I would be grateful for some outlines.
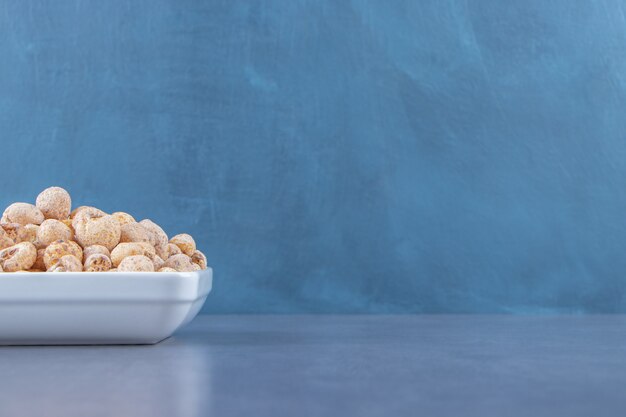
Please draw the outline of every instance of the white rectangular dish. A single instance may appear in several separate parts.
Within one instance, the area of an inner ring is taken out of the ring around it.
[[[0,345],[57,345],[80,344],[154,344],[170,336],[196,316],[212,288],[212,268],[203,271],[174,273],[125,272],[27,273],[0,273]]]

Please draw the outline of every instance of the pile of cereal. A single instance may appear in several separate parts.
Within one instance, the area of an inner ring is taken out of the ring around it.
[[[207,261],[205,255],[197,249],[194,239],[189,234],[179,234],[170,239],[160,226],[148,219],[138,222],[129,214],[122,212],[108,214],[94,207],[82,206],[71,211],[71,197],[67,191],[58,187],[51,187],[40,193],[34,205],[26,203],[15,203],[6,208],[0,220],[0,272],[116,272],[185,272],[207,269]]]

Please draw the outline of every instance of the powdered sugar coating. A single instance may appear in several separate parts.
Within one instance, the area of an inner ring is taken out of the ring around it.
[[[82,272],[82,264],[76,256],[70,255],[63,255],[50,269],[49,267],[48,272]]]
[[[37,254],[37,250],[33,244],[29,242],[23,242],[4,249],[0,251],[0,265],[5,272],[13,272],[30,269],[35,262]]]
[[[166,250],[168,242],[168,236],[160,226],[148,219],[144,219],[139,223],[147,229],[151,234],[151,243],[154,247],[157,253],[160,257],[164,259],[167,257]]]
[[[148,257],[141,255],[135,255],[124,258],[123,260],[119,265],[117,269],[121,272],[154,272],[154,266],[152,261]]]
[[[16,243],[15,242],[4,229],[0,227],[0,250],[14,245]]]
[[[128,223],[121,226],[121,231],[120,242],[147,242],[153,244],[153,239],[152,232],[148,231],[142,224],[136,223]]]
[[[165,262],[164,266],[172,268],[179,272],[188,272],[195,271],[194,265],[192,262],[190,257],[184,254],[177,254],[179,255],[174,255],[168,258]]]
[[[44,215],[35,205],[27,203],[17,202],[19,203],[14,203],[7,207],[4,212],[2,217],[5,223],[17,223],[21,225],[33,224],[40,225],[44,220]]]
[[[123,212],[117,212],[110,214],[119,222],[121,226],[126,225],[124,224],[136,223],[136,221],[133,216],[127,213]]]
[[[201,251],[197,250],[196,249],[191,257],[191,261],[195,264],[199,265],[202,270],[207,269],[207,259],[205,255]]]
[[[36,199],[36,206],[43,214],[46,219],[51,219],[62,220],[69,217],[71,209],[71,198],[69,194],[65,189],[58,187],[50,187],[41,192]]]
[[[41,225],[36,232],[36,246],[45,248],[51,243],[58,240],[71,240],[72,236],[72,230],[61,221],[54,219],[46,219]]]
[[[111,251],[119,243],[121,234],[121,229],[118,221],[113,217],[109,215],[100,216],[99,213],[94,213],[86,208],[77,214],[72,223],[74,228],[76,240],[81,246],[85,247],[93,245],[102,245]]]
[[[110,251],[105,247],[101,245],[92,245],[83,249],[83,260],[85,260],[90,256],[94,254],[102,254],[108,257],[109,259],[111,256]]]
[[[145,256],[149,259],[153,259],[155,255],[154,248],[150,244],[139,242],[124,242],[116,246],[111,252],[111,257],[112,263],[114,267],[118,267],[123,260],[127,257],[139,255]]]
[[[83,256],[82,248],[74,241],[60,240],[51,243],[44,251],[44,263],[47,271],[58,262],[64,255],[71,255],[80,260]]]
[[[112,263],[109,257],[103,254],[99,253],[95,253],[87,257],[84,264],[84,271],[89,272],[105,272],[111,269]]]
[[[165,259],[166,259],[174,255],[181,254],[182,254],[182,252],[180,248],[174,244],[172,243],[168,243],[166,250],[167,255]]]
[[[194,253],[196,249],[196,244],[192,236],[188,234],[184,233],[183,234],[179,234],[171,238],[169,242],[178,246],[183,253],[191,257]]]

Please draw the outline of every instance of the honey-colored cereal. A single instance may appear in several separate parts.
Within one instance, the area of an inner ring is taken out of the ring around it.
[[[34,224],[22,225],[18,223],[2,223],[0,226],[6,232],[7,236],[13,240],[16,243],[26,242],[35,243],[36,237],[36,233],[39,226]]]
[[[142,255],[135,255],[124,258],[118,267],[118,271],[123,272],[154,272],[154,265],[152,261],[147,257]]]
[[[119,222],[121,226],[124,226],[125,224],[136,223],[136,221],[133,216],[127,213],[123,212],[117,212],[110,214]]]
[[[33,244],[29,242],[23,242],[4,249],[0,251],[0,265],[5,272],[13,272],[30,269],[36,260],[37,250]]]
[[[150,243],[144,242],[133,242],[143,247],[144,251],[143,255],[154,261],[155,257],[158,256],[155,249]]]
[[[86,258],[84,265],[84,271],[89,272],[104,272],[108,271],[111,267],[112,263],[109,257],[103,254],[99,253],[95,253]]]
[[[182,252],[180,248],[174,244],[172,243],[168,243],[166,250],[167,255],[165,259],[166,259],[174,255],[181,254],[182,254]]]
[[[99,272],[104,271],[161,271],[165,272],[202,270],[207,268],[207,257],[197,249],[194,239],[188,234],[175,235],[171,241],[160,226],[148,219],[137,222],[131,214],[119,211],[110,215],[99,209],[91,206],[82,206],[71,210],[71,195],[61,187],[51,187],[42,191],[37,197],[35,205],[27,203],[14,203],[6,208],[0,219],[0,272],[77,271]]]
[[[109,250],[105,247],[101,245],[92,245],[83,249],[83,260],[85,260],[90,256],[94,254],[102,254],[108,257],[109,258],[111,258],[111,254]]]
[[[168,242],[168,236],[160,226],[148,219],[144,219],[139,223],[152,233],[152,237],[151,242],[155,249],[157,254],[164,259],[166,258],[166,250]]]
[[[68,192],[62,188],[58,187],[50,187],[41,192],[36,199],[36,206],[43,214],[46,219],[51,219],[62,220],[69,217],[71,208],[71,198]]]
[[[73,220],[78,214],[84,210],[87,210],[92,216],[97,217],[101,217],[107,214],[103,211],[94,207],[90,206],[80,206],[76,208],[70,213],[70,219]]]
[[[84,247],[94,245],[102,245],[111,251],[119,242],[121,233],[121,229],[118,221],[113,217],[109,215],[99,216],[99,214],[91,212],[89,209],[85,209],[76,215],[72,222],[75,232],[75,236],[78,243]]]
[[[64,255],[71,255],[75,257],[79,260],[83,258],[83,252],[81,247],[74,241],[60,240],[53,242],[45,249],[44,256],[44,263],[47,271],[58,262]]]
[[[76,256],[70,255],[63,255],[50,269],[49,267],[48,272],[82,272],[82,264]]]
[[[70,229],[71,233],[71,240],[75,240],[75,232],[72,223],[72,219],[68,219],[70,218],[62,220],[60,221],[67,226]]]
[[[0,228],[5,232],[8,237],[16,243],[19,243],[14,241],[18,240],[17,239],[18,237],[18,229],[22,227],[23,226],[17,223],[2,222],[1,224],[0,222]]]
[[[196,270],[192,262],[190,257],[184,254],[180,254],[172,256],[166,260],[164,266],[172,268],[179,272],[190,272]]]
[[[20,243],[23,241],[28,241],[29,231],[25,230],[26,226],[18,223],[2,223],[0,225],[10,238],[16,243]]]
[[[14,241],[4,229],[0,227],[0,250],[14,245],[15,243]]]
[[[196,249],[191,257],[192,262],[195,264],[199,265],[202,270],[207,269],[207,259],[205,255],[200,251]]]
[[[71,240],[72,236],[72,230],[61,221],[54,219],[46,219],[39,227],[36,233],[36,245],[40,247],[47,247],[51,243],[58,240]]]
[[[6,223],[17,223],[22,225],[33,224],[40,225],[44,220],[44,215],[35,205],[31,204],[18,202],[19,203],[14,203],[5,209],[3,216],[2,216]]]
[[[40,226],[33,224],[28,224],[18,229],[18,242],[29,242],[34,244],[37,246],[36,242],[37,240],[37,234]]]
[[[156,254],[152,260],[154,265],[155,272],[156,271],[157,271],[163,267],[165,263],[165,262],[162,258],[157,255]]]
[[[112,263],[114,267],[118,267],[120,264],[126,257],[138,255],[146,256],[148,259],[152,259],[155,255],[154,248],[150,244],[139,242],[127,242],[118,244],[111,252],[111,257]]]
[[[170,239],[170,243],[174,244],[179,247],[184,254],[191,257],[194,253],[196,249],[196,245],[193,237],[188,234],[182,233],[184,234],[179,234]]]
[[[128,223],[121,226],[121,231],[120,242],[147,242],[153,245],[153,237],[152,232],[148,231],[144,226],[138,223]]]
[[[44,271],[47,269],[44,260],[45,248],[39,248],[37,251],[37,256],[35,262],[32,266],[31,269],[36,269]]]

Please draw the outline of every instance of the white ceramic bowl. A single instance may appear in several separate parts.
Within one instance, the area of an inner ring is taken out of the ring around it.
[[[203,271],[178,273],[119,272],[107,273],[0,273],[0,345],[114,344],[154,344],[168,337],[195,317],[204,303],[212,287],[212,268]]]

